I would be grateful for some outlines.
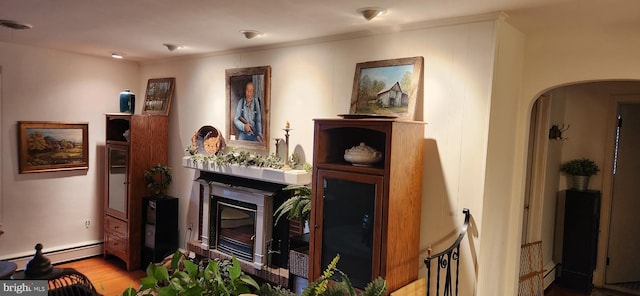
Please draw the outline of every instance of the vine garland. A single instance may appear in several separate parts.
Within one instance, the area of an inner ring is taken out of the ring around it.
[[[155,195],[159,195],[165,192],[168,188],[172,181],[171,168],[159,164],[145,171],[144,176],[147,183],[147,188],[151,190]]]

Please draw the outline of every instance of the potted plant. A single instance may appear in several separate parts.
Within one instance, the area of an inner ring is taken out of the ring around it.
[[[176,251],[173,256],[169,267],[150,263],[146,270],[147,276],[141,279],[141,285],[139,289],[131,287],[122,292],[122,296],[147,295],[170,296],[179,295],[188,296],[217,295],[230,296],[234,295],[248,294],[260,288],[255,280],[242,272],[239,261],[234,257],[230,260],[204,260],[197,263],[189,259],[180,251]]]
[[[594,161],[587,158],[580,158],[578,159],[574,159],[564,163],[561,165],[560,170],[562,172],[573,176],[573,188],[582,191],[587,190],[588,186],[589,178],[594,175],[598,173],[600,169]]]
[[[145,180],[147,184],[147,188],[155,195],[164,195],[168,189],[172,181],[171,168],[159,164],[145,171],[144,176]]]
[[[157,265],[150,263],[146,270],[147,276],[141,279],[141,285],[139,289],[131,287],[124,290],[122,296],[148,295],[167,296],[174,296],[178,295],[187,296],[215,295],[230,296],[250,295],[271,296],[295,296],[296,294],[284,288],[271,286],[268,282],[259,286],[255,280],[241,271],[239,260],[234,257],[230,260],[206,259],[197,263],[187,257],[179,251],[175,251],[169,266]],[[385,279],[379,277],[372,281],[361,291],[357,291],[352,285],[347,275],[336,266],[341,256],[337,255],[328,266],[320,278],[310,284],[302,292],[303,296],[337,295],[354,296],[384,296],[387,288]],[[339,275],[340,281],[336,280],[335,274]],[[329,284],[330,281],[337,281],[333,284]]]
[[[301,219],[303,223],[308,223],[310,219],[311,207],[311,188],[303,185],[290,185],[282,189],[285,191],[291,191],[293,195],[283,202],[274,212],[276,219],[275,223],[277,224],[282,217],[286,215],[287,219],[291,220],[294,219]]]

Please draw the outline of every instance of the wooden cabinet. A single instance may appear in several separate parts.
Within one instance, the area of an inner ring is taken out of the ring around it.
[[[419,255],[420,217],[422,194],[424,123],[389,119],[315,119],[314,137],[312,213],[309,256],[310,260],[309,279],[314,280],[320,277],[323,271],[336,254],[340,254],[341,258],[337,266],[347,274],[355,287],[362,288],[369,282],[379,276],[386,279],[389,293],[418,278]],[[356,166],[344,160],[345,150],[360,145],[360,142],[382,153],[382,160],[370,166]]]
[[[104,211],[104,254],[116,256],[125,262],[127,270],[134,270],[140,267],[142,244],[142,198],[149,195],[144,178],[144,171],[158,164],[166,164],[168,155],[168,117],[161,115],[137,115],[118,113],[116,114],[106,114],[106,161]]]

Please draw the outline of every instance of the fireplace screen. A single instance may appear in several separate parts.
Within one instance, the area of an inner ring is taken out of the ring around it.
[[[223,198],[217,198],[215,215],[215,219],[211,219],[216,222],[212,237],[216,242],[217,249],[222,252],[230,255],[234,255],[238,258],[252,262],[254,260],[253,256],[256,237],[256,205],[239,201],[231,200]]]

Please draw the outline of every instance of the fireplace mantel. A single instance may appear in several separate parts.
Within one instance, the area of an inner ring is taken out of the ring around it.
[[[182,167],[196,170],[196,177],[194,182],[199,188],[199,203],[198,240],[187,242],[187,249],[207,258],[230,258],[229,249],[234,247],[234,243],[229,243],[233,233],[247,236],[246,229],[240,229],[236,232],[228,232],[224,235],[219,235],[223,231],[218,232],[219,219],[218,211],[227,207],[243,210],[255,211],[255,227],[252,259],[237,257],[244,272],[267,280],[287,288],[289,280],[288,272],[281,272],[282,265],[271,265],[271,258],[280,254],[288,254],[288,243],[280,244],[283,238],[281,233],[274,237],[273,212],[277,199],[281,201],[284,196],[278,193],[287,185],[307,185],[311,183],[311,173],[304,170],[285,170],[233,164],[227,165],[217,165],[212,161],[194,160],[191,156],[186,156],[182,158]],[[236,243],[248,243],[241,240],[235,240]],[[226,243],[220,243],[224,236]],[[256,206],[254,207],[245,207],[247,204]],[[246,252],[246,249],[240,249],[239,252]],[[272,249],[274,242],[276,247]]]
[[[255,167],[249,166],[243,166],[235,164],[220,166],[212,162],[202,161],[197,161],[186,155],[182,160],[183,167],[204,171],[246,178],[275,183],[291,185],[306,185],[311,183],[311,173],[304,170],[296,170],[292,169],[288,170]]]

